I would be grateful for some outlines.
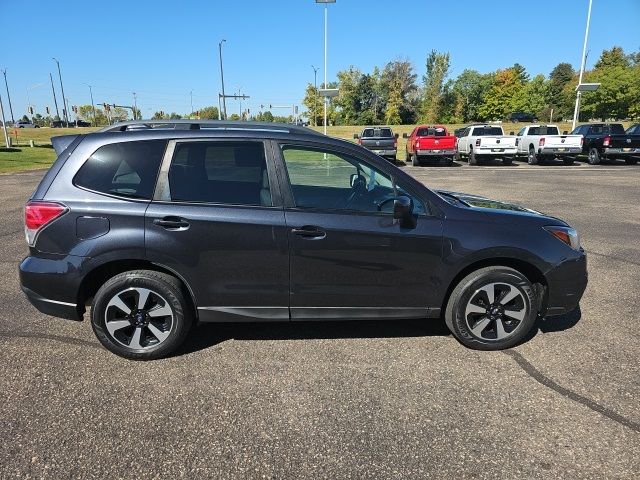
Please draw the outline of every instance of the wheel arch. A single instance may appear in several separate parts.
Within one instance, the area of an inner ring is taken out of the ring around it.
[[[179,280],[184,291],[185,297],[189,303],[197,319],[197,304],[192,289],[186,280],[177,272],[170,268],[160,264],[141,259],[120,259],[106,262],[96,266],[85,275],[82,280],[78,292],[78,305],[88,305],[99,289],[108,279],[118,274],[133,270],[148,270],[160,272],[173,276]]]
[[[441,306],[441,312],[445,311],[451,294],[462,279],[471,273],[482,268],[489,267],[507,267],[515,269],[524,275],[534,286],[535,293],[538,298],[538,310],[543,311],[546,306],[548,282],[540,269],[532,263],[521,259],[510,257],[492,257],[474,261],[458,271],[449,283]]]

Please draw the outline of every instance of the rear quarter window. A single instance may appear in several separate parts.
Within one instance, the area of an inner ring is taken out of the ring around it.
[[[166,146],[166,140],[150,140],[148,141],[139,141],[114,143],[102,146],[89,157],[75,175],[73,183],[77,186],[101,193],[132,198],[151,199],[152,197],[158,172]]]

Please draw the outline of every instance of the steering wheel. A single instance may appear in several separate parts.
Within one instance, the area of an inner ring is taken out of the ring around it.
[[[367,183],[365,177],[359,174],[354,174],[351,181],[351,191],[345,203],[344,208],[347,209],[357,197],[362,195],[367,192]]]
[[[388,196],[380,201],[381,202],[377,202],[376,205],[378,211],[382,211],[383,207],[388,203],[395,200],[397,197],[394,195],[390,195],[392,196]]]

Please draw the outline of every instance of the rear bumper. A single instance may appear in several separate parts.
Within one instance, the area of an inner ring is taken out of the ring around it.
[[[381,148],[383,149],[371,148],[367,147],[369,150],[378,155],[383,156],[396,156],[397,152],[397,149],[393,149]]]
[[[547,316],[561,315],[569,312],[575,309],[578,305],[582,297],[588,283],[587,262],[586,255],[582,252],[575,258],[566,260],[548,272],[546,276],[548,284],[546,306],[543,313]]]
[[[493,157],[504,156],[514,156],[517,154],[517,150],[515,147],[511,148],[501,148],[497,147],[495,148],[478,148],[474,149],[476,156],[489,156]]]
[[[635,148],[632,147],[628,148],[604,148],[602,153],[606,156],[621,156],[640,155],[640,148]]]
[[[555,155],[559,156],[570,155],[579,155],[582,151],[581,147],[548,147],[544,148],[538,149],[538,153],[544,155]]]
[[[455,154],[455,150],[424,150],[418,149],[415,154],[421,157],[453,157]]]
[[[19,267],[20,284],[23,291],[32,305],[45,314],[72,320],[82,320],[85,310],[84,305],[78,305],[77,301],[80,282],[80,268],[84,257],[57,255],[47,255],[42,257],[28,256],[22,261]]]

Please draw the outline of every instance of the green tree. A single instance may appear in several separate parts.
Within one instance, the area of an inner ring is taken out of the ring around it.
[[[323,103],[324,99],[320,97],[318,89],[313,85],[309,83],[305,91],[305,96],[303,100],[303,104],[308,110],[304,113],[309,119],[311,124],[316,126],[321,124],[323,120]]]
[[[417,83],[416,85],[417,76],[414,71],[413,65],[407,60],[398,59],[387,63],[381,73],[374,69],[373,75],[376,82],[375,90],[376,94],[374,106],[375,116],[379,118],[383,115],[377,112],[384,112],[386,116],[387,103],[392,95],[400,94],[400,99],[398,109],[400,117],[400,123],[406,124],[415,122],[417,115],[417,108],[419,101]]]
[[[452,87],[455,105],[454,114],[455,122],[468,122],[480,119],[478,111],[484,100],[485,95],[491,88],[494,83],[494,73],[482,74],[474,70],[466,69],[454,80]]]
[[[525,67],[520,64],[516,62],[511,68],[514,72],[522,84],[526,84],[529,80],[529,75],[526,71]]]
[[[547,102],[549,85],[543,74],[538,74],[532,80],[525,84],[518,94],[512,98],[511,111],[519,111],[536,114],[540,118],[549,118],[549,111],[547,108]]]
[[[449,53],[439,53],[433,49],[427,57],[426,66],[426,73],[423,77],[423,95],[421,105],[421,113],[420,117],[424,122],[431,123],[439,122],[440,118],[445,80],[448,74],[450,63],[450,58]]]
[[[514,102],[514,97],[519,94],[523,86],[517,73],[512,67],[504,70],[498,70],[495,75],[495,79],[491,88],[485,95],[484,100],[478,111],[479,116],[484,120],[497,120],[505,118]]]
[[[391,125],[400,124],[401,122],[400,110],[402,105],[402,87],[400,81],[396,79],[389,86],[389,94],[385,111],[385,123]]]
[[[363,72],[351,65],[347,70],[339,71],[337,74],[339,85],[339,93],[337,97],[334,101],[336,106],[340,109],[341,123],[349,125],[355,125],[360,112],[360,106],[358,96],[358,84]]]
[[[274,122],[274,118],[273,114],[269,111],[264,111],[266,112],[259,112],[256,118],[257,121],[270,122]]]
[[[199,115],[200,119],[218,119],[219,115],[218,108],[214,106],[207,106],[209,107],[204,107],[199,110]]]
[[[155,111],[152,117],[153,120],[162,120],[169,119],[169,117],[165,112],[161,111]]]
[[[608,68],[619,67],[627,68],[631,65],[631,58],[625,54],[622,48],[623,47],[615,46],[608,50],[604,50],[594,66],[594,70],[604,70]]]
[[[560,118],[566,118],[570,116],[572,111],[571,99],[567,97],[564,91],[565,87],[573,80],[575,73],[571,64],[565,62],[557,64],[549,75],[548,96],[547,101],[549,107],[554,109],[554,116]]]

